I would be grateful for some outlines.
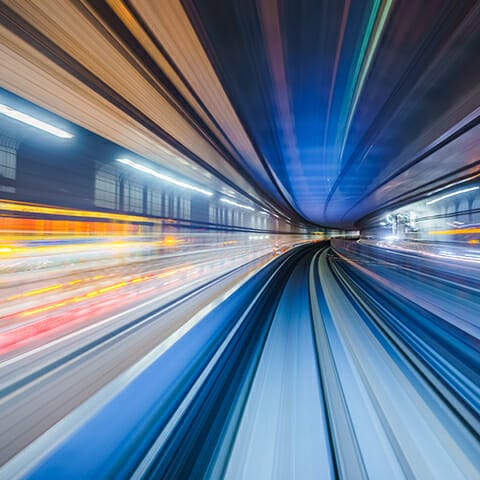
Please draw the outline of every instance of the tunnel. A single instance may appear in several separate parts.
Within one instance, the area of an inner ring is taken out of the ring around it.
[[[250,480],[369,479],[472,480],[480,477],[480,2],[471,0],[0,0],[0,479],[239,479]]]

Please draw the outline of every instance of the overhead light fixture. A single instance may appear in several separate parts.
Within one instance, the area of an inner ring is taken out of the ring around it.
[[[33,117],[22,112],[16,110],[4,104],[0,104],[0,113],[34,127],[61,138],[72,138],[74,134],[72,134],[54,126]]]
[[[430,205],[438,202],[444,199],[461,194],[476,190],[480,188],[479,186],[476,186],[464,189],[444,195],[440,197],[430,201],[426,202],[426,205]]]
[[[260,211],[259,213],[263,215],[269,215],[269,213],[264,211]]]
[[[234,201],[230,200],[226,198],[221,198],[220,201],[237,207],[240,208],[246,209],[251,211],[255,211],[255,209],[253,207],[245,205],[240,204]]]
[[[159,172],[153,169],[146,166],[125,158],[116,159],[118,162],[129,166],[144,173],[148,174],[166,182],[170,183],[184,189],[195,191],[204,195],[208,196],[212,196],[213,192],[203,188],[181,181]]]

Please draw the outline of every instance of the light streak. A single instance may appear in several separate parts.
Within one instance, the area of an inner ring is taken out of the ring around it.
[[[4,104],[0,104],[0,113],[4,115],[14,119],[61,138],[73,138],[73,134],[72,134],[52,125],[35,118],[22,112],[16,110]]]
[[[151,168],[128,159],[124,158],[118,158],[117,160],[118,162],[129,166],[137,170],[141,171],[166,182],[177,186],[184,189],[195,191],[204,195],[208,196],[212,196],[213,192],[209,190],[181,181],[169,176],[159,172]]]
[[[113,220],[117,220],[125,222],[147,222],[151,223],[155,222],[155,219],[139,216],[84,210],[80,210],[56,207],[45,206],[34,204],[18,202],[14,202],[6,200],[0,200],[0,211],[8,211],[24,213],[29,213],[53,215],[61,216],[78,217]],[[162,223],[159,219],[156,221]]]
[[[253,207],[241,204],[234,201],[230,200],[226,198],[221,198],[220,201],[237,207],[240,208],[246,209],[251,211],[255,211],[255,209]]]
[[[463,229],[443,230],[433,231],[429,231],[428,234],[433,235],[449,235],[470,234],[480,234],[480,228],[467,228]]]
[[[191,270],[194,266],[188,265],[176,269],[172,269],[155,275],[151,274],[140,277],[136,277],[127,281],[123,281],[100,289],[94,290],[85,294],[82,296],[77,296],[64,300],[60,303],[53,304],[24,311],[18,314],[23,317],[29,316],[47,311],[64,306],[69,304],[81,302],[106,293],[122,288],[131,284],[136,284],[145,281],[168,277],[180,272]],[[89,279],[85,279],[85,281],[94,279],[95,277]],[[64,286],[67,284],[62,284],[59,286]],[[101,276],[97,278],[104,278]]]
[[[454,192],[447,194],[433,200],[426,202],[426,205],[431,205],[440,201],[444,199],[464,193],[465,193],[476,190],[480,188],[479,186],[475,186],[468,188],[464,189]]]

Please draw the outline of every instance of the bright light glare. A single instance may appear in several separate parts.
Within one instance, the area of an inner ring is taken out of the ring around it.
[[[260,211],[259,213],[263,215],[269,215],[269,213],[264,211]]]
[[[234,206],[252,211],[256,211],[255,210],[253,207],[245,205],[240,204],[234,201],[230,200],[226,198],[221,198],[220,201]]]
[[[426,202],[427,205],[430,205],[447,198],[458,195],[464,193],[476,190],[480,188],[479,186],[474,186],[476,187],[472,187],[464,189],[444,195],[436,199]]]
[[[26,114],[13,109],[11,107],[1,104],[0,105],[0,113],[34,127],[59,137],[64,138],[72,138],[73,134],[60,129],[54,126],[37,119]]]
[[[386,218],[387,223],[392,224],[395,222],[394,216],[392,214],[388,214],[387,213]]]
[[[212,196],[213,192],[179,180],[177,180],[164,174],[143,165],[135,162],[131,160],[123,158],[120,158],[116,160],[121,163],[148,174],[164,181],[185,189],[192,190],[207,196]]]

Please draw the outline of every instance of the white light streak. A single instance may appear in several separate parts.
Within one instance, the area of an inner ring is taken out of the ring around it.
[[[255,209],[253,207],[245,205],[240,204],[234,201],[230,200],[226,198],[221,198],[220,201],[237,207],[240,208],[246,209],[251,211],[255,211]]]
[[[438,202],[444,199],[461,194],[476,190],[480,188],[479,186],[474,186],[476,187],[471,187],[447,194],[433,200],[426,202],[426,205],[430,205]]]
[[[18,111],[4,104],[0,104],[0,113],[19,121],[61,138],[72,138],[74,134],[72,134],[54,126],[33,117],[24,113]]]
[[[212,196],[213,192],[203,188],[181,181],[159,172],[153,169],[146,166],[125,158],[118,158],[117,161],[128,166],[164,181],[172,184],[184,189],[195,191],[204,195],[208,196]]]

